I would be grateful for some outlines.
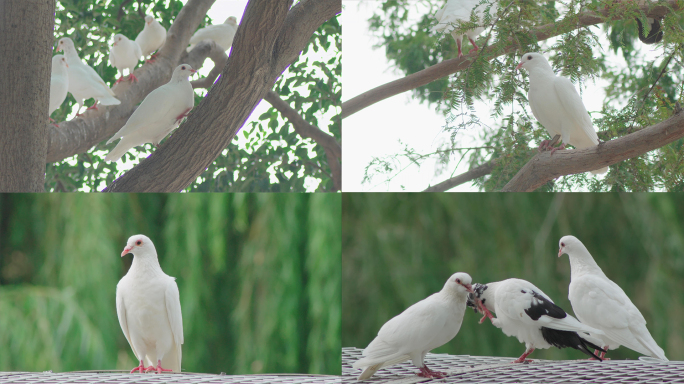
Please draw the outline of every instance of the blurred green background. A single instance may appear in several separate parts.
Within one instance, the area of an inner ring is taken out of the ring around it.
[[[185,194],[69,195],[1,194],[0,199],[0,371],[60,371],[106,369],[131,369],[138,364],[118,324],[115,306],[115,286],[130,266],[133,255],[119,257],[129,236],[140,233],[148,235],[155,244],[162,268],[168,275],[176,277],[180,292],[185,337],[182,366],[183,371],[233,374],[262,373],[311,373],[340,374],[341,361],[340,342],[340,234],[341,196],[316,194]]]
[[[528,280],[541,289],[570,314],[574,313],[567,297],[570,275],[569,256],[557,257],[559,238],[570,233],[583,242],[605,273],[625,291],[647,320],[650,332],[670,360],[684,360],[684,208],[684,194],[541,194],[394,194],[347,194],[343,195],[342,260],[343,281],[342,302],[342,346],[365,348],[385,322],[416,302],[440,290],[450,274],[460,271],[469,273],[475,282],[487,283],[513,277]],[[440,353],[519,357],[526,347],[488,322],[478,325],[479,315],[467,310],[460,333],[450,342],[432,352]],[[552,349],[534,351],[530,358],[557,359],[585,359],[585,355],[575,349]],[[623,346],[607,355],[614,359],[636,359],[641,355]]]

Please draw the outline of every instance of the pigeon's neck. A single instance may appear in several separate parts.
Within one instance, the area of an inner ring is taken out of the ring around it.
[[[529,79],[531,87],[533,83],[539,81],[544,81],[555,78],[556,76],[551,67],[534,67],[529,69]]]
[[[164,274],[161,268],[156,255],[145,255],[143,256],[134,256],[132,264],[129,273],[136,275],[141,275],[147,277],[151,277],[160,274]]]
[[[68,63],[72,63],[81,62],[80,58],[76,52],[75,49],[70,47],[65,49],[65,56],[67,57],[67,61]]]
[[[586,251],[573,252],[569,257],[571,270],[571,281],[573,277],[578,277],[587,274],[595,274],[600,275],[606,277],[602,270],[594,260],[592,256]]]
[[[449,289],[443,289],[440,295],[444,301],[450,304],[464,304],[467,300],[467,293],[460,292]]]

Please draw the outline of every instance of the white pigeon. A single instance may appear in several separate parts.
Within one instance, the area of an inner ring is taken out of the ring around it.
[[[512,278],[503,281],[484,284],[475,284],[473,288],[474,293],[469,295],[468,305],[485,315],[480,322],[489,317],[493,325],[499,328],[508,336],[515,336],[521,343],[525,343],[526,351],[513,363],[522,363],[536,349],[546,349],[552,346],[560,348],[570,347],[578,350],[594,358],[599,358],[588,349],[590,348],[601,349],[591,341],[601,342],[594,337],[604,332],[581,323],[558,306],[541,290],[529,282],[524,280]],[[495,312],[498,317],[494,319],[490,312]]]
[[[568,254],[570,260],[571,274],[571,279],[568,298],[578,319],[589,326],[602,330],[606,334],[598,336],[603,342],[604,349],[615,349],[622,345],[643,354],[667,361],[663,349],[659,347],[648,331],[644,317],[621,288],[606,276],[583,244],[573,236],[565,236],[560,239],[558,257]]]
[[[119,281],[116,291],[116,304],[118,319],[123,332],[140,364],[130,372],[155,370],[158,374],[166,371],[181,372],[182,346],[184,341],[181,309],[178,287],[174,278],[165,274],[160,267],[155,247],[151,240],[142,234],[130,237],[120,257],[122,257],[131,252],[134,256],[132,264],[126,275]],[[150,365],[146,369],[145,360]]]
[[[516,69],[525,68],[529,73],[529,84],[528,101],[534,116],[544,127],[552,138],[559,134],[563,143],[560,147],[551,149],[553,154],[557,149],[564,149],[567,143],[578,149],[588,148],[599,144],[597,135],[593,127],[592,121],[586,109],[578,92],[570,80],[564,77],[556,76],[546,58],[538,53],[526,53]],[[591,172],[595,174],[601,174],[608,171],[608,166]],[[541,143],[540,148],[550,149],[548,139]]]
[[[155,146],[175,128],[194,106],[194,93],[188,77],[196,72],[189,64],[180,64],[174,71],[170,81],[149,93],[120,130],[106,142],[108,144],[121,137],[121,140],[113,150],[104,159],[108,161],[117,161],[129,150],[134,147],[149,142]]]
[[[56,109],[59,108],[65,99],[67,94],[69,82],[68,73],[68,65],[64,55],[55,55],[52,59],[52,65],[50,85],[49,117]]]
[[[434,18],[437,20],[438,24],[432,28],[432,32],[439,32],[450,33],[456,42],[458,47],[458,58],[463,57],[462,46],[463,35],[458,35],[454,30],[459,21],[470,21],[474,9],[480,24],[484,22],[485,11],[489,10],[489,15],[496,15],[498,6],[496,0],[491,3],[491,6],[485,3],[480,5],[481,0],[447,0],[447,3],[437,13]],[[474,41],[484,30],[485,26],[480,26],[465,32],[465,34],[473,46],[470,52],[480,50]]]
[[[146,57],[163,46],[166,38],[166,30],[153,16],[147,15],[145,18],[145,25],[143,30],[138,35],[134,41],[139,45],[143,57]],[[154,61],[154,56],[152,56],[149,61]]]
[[[238,27],[237,21],[235,17],[232,16],[227,18],[223,24],[210,25],[195,32],[189,41],[190,45],[187,49],[188,53],[197,44],[204,40],[212,40],[224,50],[228,50],[231,46]]]
[[[129,74],[128,78],[134,82],[138,81],[137,77],[132,73],[135,67],[142,56],[141,48],[136,42],[129,39],[122,34],[116,34],[114,37],[114,41],[110,51],[109,60],[111,65],[117,69],[121,74],[120,78],[116,81],[115,85],[124,80],[123,70],[128,68]]]
[[[420,369],[419,377],[438,378],[443,377],[444,373],[430,370],[423,361],[426,354],[431,350],[445,344],[455,337],[460,328],[466,308],[467,294],[472,291],[471,283],[473,279],[466,273],[459,272],[452,275],[447,281],[442,290],[414,304],[407,309],[384,324],[378,333],[377,337],[364,349],[362,358],[353,364],[353,368],[366,368],[357,380],[365,380],[369,378],[379,369],[400,363],[407,360],[412,360],[413,364]]]
[[[64,51],[67,60],[68,68],[69,87],[68,91],[74,96],[79,106],[78,113],[82,107],[85,99],[94,98],[96,103],[88,109],[97,109],[97,103],[98,101],[104,105],[119,105],[121,102],[115,97],[115,93],[111,90],[94,69],[82,62],[71,39],[67,37],[64,37],[59,40],[57,51]]]

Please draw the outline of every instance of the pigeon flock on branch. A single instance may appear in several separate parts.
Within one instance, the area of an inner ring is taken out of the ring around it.
[[[188,77],[196,72],[189,64],[181,64],[174,71],[170,81],[149,93],[122,128],[108,140],[107,144],[121,138],[119,143],[104,159],[108,161],[118,161],[130,148],[150,142],[155,146],[175,128],[194,106],[194,93]],[[86,99],[95,98],[95,104],[87,109],[98,109],[98,102],[105,106],[122,104],[115,92],[106,84],[97,71],[82,61],[72,39],[63,37],[58,40],[57,51],[63,51],[65,55],[55,55],[52,60],[49,115],[59,108],[66,98],[67,93],[71,93],[79,106],[76,116],[81,116],[80,112]],[[109,53],[109,63],[118,70],[120,76],[113,85],[126,81],[138,82],[134,70],[140,60],[160,49],[165,44],[167,31],[155,18],[147,14],[143,29],[133,41],[123,34],[116,34]],[[231,16],[222,24],[208,26],[197,30],[190,40],[189,51],[201,41],[211,40],[223,50],[229,50],[238,27],[237,19]],[[155,54],[145,63],[154,62]],[[128,75],[124,76],[124,69],[128,69]]]
[[[546,59],[538,53],[525,53],[516,69],[526,68],[529,73],[529,86],[528,101],[534,116],[548,132],[552,139],[542,141],[539,147],[539,151],[550,150],[552,156],[555,151],[565,149],[565,145],[571,145],[576,149],[590,148],[599,145],[598,137],[590,117],[579,94],[569,79],[556,75]],[[447,0],[446,4],[433,16],[438,24],[432,27],[432,32],[450,33],[457,44],[457,54],[459,59],[463,58],[462,47],[463,35],[467,36],[473,48],[468,53],[476,52],[480,50],[475,40],[482,32],[497,20],[498,0]],[[660,20],[656,18],[646,18],[649,28],[645,28],[640,19],[636,17],[639,39],[645,44],[654,44],[661,41],[663,36]],[[594,174],[602,174],[608,172],[608,167],[590,171]],[[471,25],[474,20],[478,26],[462,31],[469,26],[461,26],[462,22]],[[558,141],[563,142],[559,146],[553,147]]]
[[[384,324],[376,337],[362,352],[362,357],[351,366],[364,369],[357,380],[367,380],[380,369],[409,360],[419,369],[418,377],[441,378],[447,374],[429,369],[424,360],[426,354],[431,350],[447,343],[456,336],[461,326],[467,307],[472,307],[476,313],[483,313],[480,324],[488,319],[507,336],[515,336],[526,348],[525,352],[511,363],[530,362],[525,358],[536,349],[546,349],[551,347],[576,349],[598,362],[603,361],[608,350],[624,346],[645,355],[668,362],[663,350],[650,335],[644,318],[622,289],[605,275],[581,242],[573,236],[566,236],[560,239],[558,257],[566,253],[570,257],[571,273],[569,296],[576,318],[558,306],[540,289],[528,281],[514,278],[486,284],[473,284],[470,276],[462,272],[452,275],[440,291],[413,305]]]

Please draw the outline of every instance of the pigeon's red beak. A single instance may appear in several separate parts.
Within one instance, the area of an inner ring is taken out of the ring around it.
[[[524,62],[522,62],[516,66],[516,70],[520,70]]]
[[[126,255],[131,252],[131,251],[133,247],[130,247],[128,246],[122,251],[121,256],[122,257]]]
[[[471,293],[475,293],[474,292],[472,288],[472,285],[470,284],[462,284],[462,286],[464,286],[466,288],[467,292]]]
[[[563,253],[563,248],[559,248],[558,255],[558,257],[561,257]]]
[[[190,69],[190,72],[194,74],[194,73],[198,72],[196,70],[192,69]]]

